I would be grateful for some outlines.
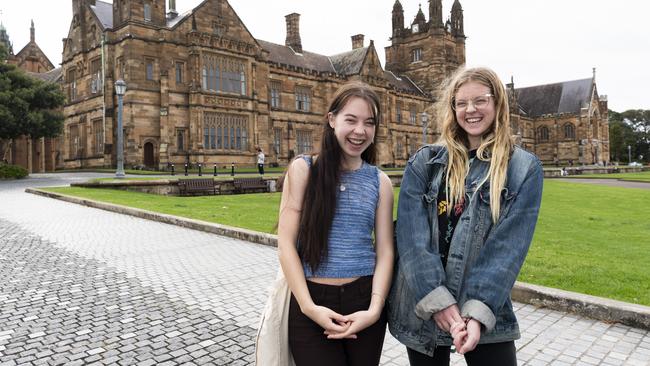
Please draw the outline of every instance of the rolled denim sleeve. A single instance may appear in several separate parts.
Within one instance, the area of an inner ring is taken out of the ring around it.
[[[410,159],[404,173],[399,196],[396,232],[397,238],[396,242],[399,259],[399,265],[408,286],[414,295],[417,304],[414,310],[417,316],[425,320],[429,320],[434,313],[456,303],[455,299],[445,286],[445,274],[439,252],[437,240],[432,240],[432,229],[430,219],[431,201],[436,198],[427,196],[429,184],[427,171],[432,166],[427,166],[430,150],[422,148],[414,157]]]
[[[518,191],[504,217],[501,217],[488,236],[480,251],[478,258],[470,270],[466,283],[468,300],[462,305],[461,312],[462,316],[474,318],[484,325],[488,332],[495,327],[496,319],[496,313],[504,304],[508,298],[527,254],[534,232],[538,216],[541,201],[543,184],[543,171],[540,161],[535,159],[529,166]]]

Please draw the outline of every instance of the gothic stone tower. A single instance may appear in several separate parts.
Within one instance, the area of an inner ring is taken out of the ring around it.
[[[459,0],[455,0],[452,9],[450,18],[443,24],[442,11],[442,0],[429,0],[429,20],[427,21],[421,7],[409,28],[404,26],[404,12],[400,1],[396,0],[392,12],[393,25],[391,41],[391,45],[385,48],[386,56],[386,69],[398,74],[405,74],[427,94],[434,95],[441,82],[460,66],[465,63],[465,40],[462,9]]]

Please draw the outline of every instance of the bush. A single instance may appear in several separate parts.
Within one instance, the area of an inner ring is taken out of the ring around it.
[[[28,171],[22,167],[14,165],[11,165],[0,163],[0,179],[19,179],[24,178],[28,175]]]

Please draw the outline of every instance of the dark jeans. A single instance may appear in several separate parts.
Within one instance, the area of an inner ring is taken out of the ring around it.
[[[466,362],[468,366],[517,366],[516,351],[514,341],[490,344],[479,344],[473,351],[469,352],[464,355]],[[418,352],[411,349],[407,348],[408,355],[411,366],[448,366],[450,362],[450,346],[437,346],[432,357]]]
[[[377,366],[380,360],[386,328],[386,315],[385,310],[377,322],[357,334],[357,339],[330,340],[323,334],[324,329],[302,313],[296,300],[292,294],[290,303],[289,318],[289,342],[292,353],[297,366],[307,365],[312,366]],[[370,304],[372,285],[372,276],[367,276],[342,286],[323,285],[307,281],[308,288],[313,301],[318,305],[324,306],[342,315],[348,315],[361,310],[367,310]]]
[[[258,164],[258,171],[260,175],[264,175],[264,164]]]

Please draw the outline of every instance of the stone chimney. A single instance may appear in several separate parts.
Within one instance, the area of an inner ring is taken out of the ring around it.
[[[287,31],[285,45],[292,48],[294,52],[298,53],[302,53],[302,48],[300,35],[299,28],[299,22],[300,14],[296,13],[293,13],[285,16],[286,22]]]
[[[364,35],[362,34],[359,34],[351,36],[352,42],[352,48],[353,50],[361,48],[365,47],[364,46]]]

